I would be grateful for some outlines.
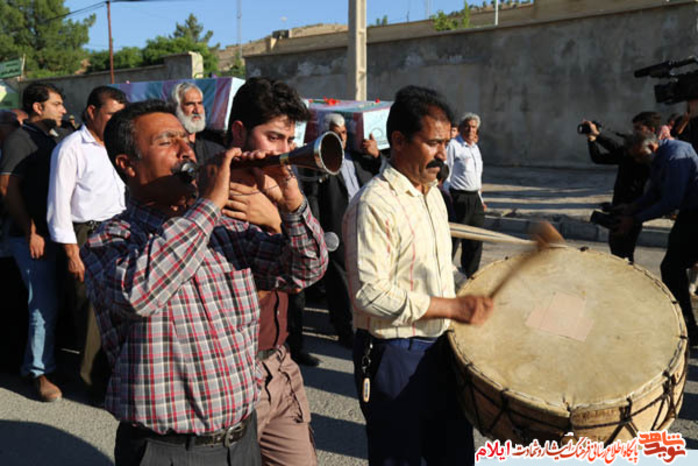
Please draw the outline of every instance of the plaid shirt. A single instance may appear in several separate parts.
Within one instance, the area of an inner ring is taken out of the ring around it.
[[[246,223],[221,217],[220,210],[211,201],[199,199],[182,217],[167,218],[161,213],[131,200],[125,212],[105,222],[89,240],[80,253],[85,264],[88,295],[95,308],[103,346],[113,370],[106,398],[106,407],[118,420],[139,424],[158,433],[174,432],[204,434],[238,424],[254,410],[257,386],[256,361],[259,310],[256,289],[305,288],[322,277],[327,265],[327,252],[320,226],[310,213],[306,203],[295,213],[281,215],[285,234],[272,236]]]

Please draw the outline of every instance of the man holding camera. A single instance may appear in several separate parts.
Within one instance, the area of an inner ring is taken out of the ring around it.
[[[649,169],[647,165],[638,163],[628,155],[625,145],[613,139],[601,131],[599,124],[588,120],[583,120],[579,128],[580,134],[587,134],[589,152],[593,162],[597,164],[612,165],[619,165],[615,182],[611,208],[619,205],[632,203],[643,194],[644,187],[649,176]],[[609,246],[612,254],[633,261],[636,243],[642,228],[642,223],[636,223],[633,227],[623,234],[610,232],[609,237]],[[661,116],[655,112],[641,112],[633,117],[632,121],[634,131],[644,134],[656,134],[661,125]]]
[[[650,178],[646,193],[629,206],[624,206],[618,224],[614,229],[622,234],[645,221],[660,217],[678,209],[679,213],[670,234],[666,254],[661,265],[662,280],[673,294],[679,303],[686,323],[691,345],[698,345],[698,327],[692,310],[686,270],[698,261],[698,180],[698,156],[689,143],[672,140],[658,140],[654,134],[635,133],[627,140],[628,154],[638,163],[650,166]]]

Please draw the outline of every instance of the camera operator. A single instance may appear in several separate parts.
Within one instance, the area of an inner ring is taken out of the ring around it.
[[[686,107],[686,111],[678,120],[672,130],[672,135],[683,141],[690,143],[698,153],[698,100],[689,100]]]
[[[602,133],[597,123],[587,120],[583,120],[580,126],[580,133],[587,135],[589,153],[592,160],[595,164],[618,165],[618,169],[613,191],[612,208],[619,205],[632,203],[643,194],[644,187],[649,176],[649,167],[644,164],[639,164],[628,155],[624,143],[611,138],[606,133]],[[609,234],[609,247],[613,255],[633,261],[635,248],[638,237],[642,229],[642,223],[639,223],[623,234]],[[644,134],[656,134],[661,125],[661,116],[655,112],[641,112],[633,117],[632,121],[634,131]]]
[[[698,179],[698,156],[689,143],[673,140],[658,140],[655,135],[650,134],[634,133],[628,140],[628,153],[637,162],[650,166],[650,179],[646,193],[632,204],[628,206],[618,206],[622,213],[615,230],[622,234],[645,221],[660,217],[677,209],[679,213],[670,234],[666,254],[661,265],[662,280],[677,299],[687,325],[688,335],[692,345],[698,344],[698,328],[692,310],[686,270],[698,261]]]

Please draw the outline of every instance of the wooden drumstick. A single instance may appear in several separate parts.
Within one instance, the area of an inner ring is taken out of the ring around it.
[[[533,240],[528,240],[505,234],[481,228],[455,223],[449,223],[450,231],[452,237],[459,238],[490,242],[527,245],[535,244]]]
[[[537,257],[542,250],[554,247],[564,246],[564,239],[560,233],[547,221],[542,221],[535,224],[530,233],[537,247],[537,248],[511,268],[509,270],[495,288],[489,295],[492,300],[510,280],[514,276],[522,270],[535,257]]]

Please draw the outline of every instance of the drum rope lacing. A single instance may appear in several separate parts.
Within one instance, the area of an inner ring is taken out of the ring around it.
[[[605,427],[617,426],[611,436],[604,443],[609,444],[614,441],[623,428],[628,429],[633,436],[637,436],[639,430],[634,422],[634,418],[658,403],[662,404],[653,423],[651,430],[655,430],[659,427],[658,423],[660,414],[664,412],[664,403],[669,400],[668,411],[673,419],[677,417],[677,407],[683,398],[683,393],[679,397],[678,403],[674,396],[675,388],[687,374],[688,362],[688,347],[686,347],[683,369],[677,378],[673,378],[666,369],[662,374],[667,380],[662,384],[663,390],[661,395],[636,411],[632,411],[633,400],[630,396],[626,398],[628,405],[619,407],[620,419],[614,422],[580,425],[574,425],[571,420],[572,409],[568,406],[570,414],[566,428],[560,429],[559,425],[543,421],[525,414],[511,407],[508,400],[512,391],[506,388],[499,391],[501,404],[493,422],[488,427],[483,425],[476,400],[477,395],[484,398],[496,407],[499,403],[482,390],[474,385],[471,370],[474,366],[473,363],[466,364],[461,371],[454,365],[459,380],[463,381],[461,389],[467,388],[470,393],[470,398],[476,418],[475,425],[484,436],[491,436],[493,429],[505,413],[514,429],[527,441],[531,441],[537,437],[531,434],[532,429],[522,426],[512,418],[512,414],[538,425],[564,431],[564,433],[595,429]],[[678,345],[677,352],[681,351],[681,345]]]

